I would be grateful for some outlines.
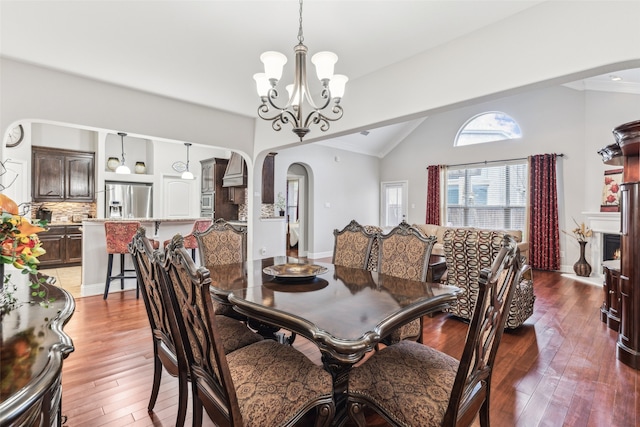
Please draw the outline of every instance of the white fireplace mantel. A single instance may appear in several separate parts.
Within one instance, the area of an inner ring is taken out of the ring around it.
[[[603,246],[603,234],[621,234],[621,212],[582,212],[586,219],[586,225],[593,231],[593,235],[591,243],[591,262],[593,271],[598,278],[603,272],[602,268]]]

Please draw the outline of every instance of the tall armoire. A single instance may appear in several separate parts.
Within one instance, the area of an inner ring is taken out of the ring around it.
[[[620,297],[620,327],[617,346],[617,358],[622,362],[636,369],[640,369],[640,192],[640,120],[618,126],[613,131],[616,143],[608,146],[600,151],[603,161],[607,164],[623,166],[623,182],[620,187],[621,241],[621,255],[619,287]]]

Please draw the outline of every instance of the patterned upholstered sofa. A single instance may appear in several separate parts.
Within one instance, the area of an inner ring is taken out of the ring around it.
[[[449,229],[475,229],[471,227],[457,227],[443,226],[431,224],[413,224],[413,226],[418,228],[427,236],[432,235],[436,236],[436,242],[434,245],[432,252],[433,255],[444,255],[444,249],[443,245],[445,232]],[[529,245],[528,242],[523,242],[522,230],[492,230],[509,234],[518,242],[518,249],[520,250],[520,254],[528,260]]]
[[[458,304],[446,311],[463,319],[470,320],[478,293],[478,280],[481,269],[489,267],[500,249],[500,243],[504,234],[514,235],[517,241],[521,240],[521,233],[508,230],[486,230],[469,228],[442,227],[438,226],[429,227],[417,226],[426,234],[437,232],[436,236],[440,245],[440,254],[444,255],[447,266],[446,284],[460,287],[462,291],[458,297]],[[532,273],[528,271],[516,287],[513,299],[510,307],[506,327],[512,329],[519,327],[532,315],[535,299]],[[518,248],[525,264],[528,256],[528,243],[519,242]],[[432,253],[436,252],[435,245]]]

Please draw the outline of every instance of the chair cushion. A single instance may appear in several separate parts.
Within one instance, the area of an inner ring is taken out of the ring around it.
[[[252,331],[242,322],[223,315],[216,315],[216,321],[223,343],[224,352],[226,354],[259,341],[264,340],[262,336]]]
[[[245,427],[282,426],[308,409],[310,403],[322,398],[332,398],[333,391],[331,375],[321,367],[314,364],[305,356],[293,347],[280,344],[270,340],[266,340],[240,349],[227,355],[228,364],[235,388]]]
[[[409,339],[417,339],[421,342],[422,325],[419,318],[414,320],[392,331],[390,335],[385,338],[385,342],[396,343],[402,340]]]
[[[337,265],[354,268],[364,268],[368,262],[370,238],[361,232],[352,232],[348,231],[344,233],[336,236],[334,264]]]
[[[352,369],[349,376],[348,395],[366,399],[385,412],[399,426],[440,426],[448,405],[459,362],[450,356],[427,346],[411,341],[404,340],[375,353],[360,366]]]

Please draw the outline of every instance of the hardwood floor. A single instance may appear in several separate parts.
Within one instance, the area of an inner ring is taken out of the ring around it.
[[[640,423],[639,373],[616,360],[616,334],[600,321],[599,307],[602,301],[602,289],[565,278],[559,274],[535,271],[535,314],[518,330],[505,333],[498,353],[491,391],[491,421],[493,426],[634,426]],[[65,426],[173,426],[177,410],[177,380],[165,373],[154,413],[150,416],[146,411],[152,380],[152,351],[150,331],[142,299],[135,300],[135,291],[112,294],[106,302],[101,296],[78,298],[76,312],[64,330],[73,338],[75,350],[63,363],[63,413],[69,418]],[[424,342],[457,358],[461,355],[467,325],[443,314],[425,319]],[[320,363],[319,352],[314,345],[298,337],[294,344],[316,363]],[[371,418],[372,425],[385,425],[379,419]],[[205,415],[205,425],[213,425]],[[191,423],[189,410],[187,425]]]

